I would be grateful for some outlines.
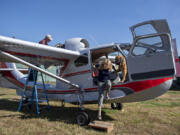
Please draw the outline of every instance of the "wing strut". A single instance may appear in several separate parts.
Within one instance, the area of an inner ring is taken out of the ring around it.
[[[27,66],[33,69],[43,73],[51,77],[61,81],[73,87],[80,89],[79,85],[73,83],[63,78],[59,77],[55,75],[40,68],[36,66],[21,59],[17,57],[5,52],[0,50],[0,54],[1,54],[8,58],[12,60],[16,60],[15,61]]]

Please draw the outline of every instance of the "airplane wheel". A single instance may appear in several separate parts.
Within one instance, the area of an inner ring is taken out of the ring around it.
[[[111,108],[114,109],[122,110],[123,108],[123,104],[121,103],[111,103]]]
[[[32,105],[30,104],[29,103],[28,107],[31,111],[32,108]]]
[[[121,103],[117,103],[117,108],[118,110],[122,110],[123,108],[123,104]]]
[[[23,101],[24,104],[27,104],[29,102],[29,98],[26,97]]]
[[[117,104],[115,103],[111,103],[111,107],[112,109],[116,109],[117,108]]]
[[[76,119],[77,123],[81,126],[88,125],[90,121],[88,114],[85,112],[79,112],[76,117]]]

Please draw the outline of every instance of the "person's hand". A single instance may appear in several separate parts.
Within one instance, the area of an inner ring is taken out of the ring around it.
[[[124,80],[119,81],[122,83],[124,83]]]

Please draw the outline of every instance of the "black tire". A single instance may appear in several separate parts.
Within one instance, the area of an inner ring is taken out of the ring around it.
[[[121,103],[117,103],[117,108],[118,110],[122,110],[123,108],[123,104]]]
[[[111,103],[111,108],[114,109],[122,110],[123,108],[123,104],[121,103]]]
[[[111,107],[112,109],[116,109],[117,108],[117,104],[115,103],[111,103]]]
[[[88,125],[90,121],[88,114],[85,112],[79,112],[76,117],[76,123],[77,121],[78,125],[83,126]]]
[[[28,107],[29,110],[33,109],[32,108],[32,104],[29,104]]]
[[[25,104],[29,103],[29,98],[26,97],[23,101],[24,105]]]

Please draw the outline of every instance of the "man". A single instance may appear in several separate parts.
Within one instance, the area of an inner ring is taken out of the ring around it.
[[[28,69],[30,70],[29,81],[38,81],[37,80],[38,71],[34,70],[30,68]],[[47,34],[44,39],[39,42],[39,44],[41,44],[48,45],[48,44],[52,39],[51,35]],[[36,66],[39,67],[38,63]],[[34,80],[34,79],[35,79],[36,80]]]
[[[51,35],[47,34],[44,39],[39,42],[41,44],[48,45],[48,44],[52,39]]]

